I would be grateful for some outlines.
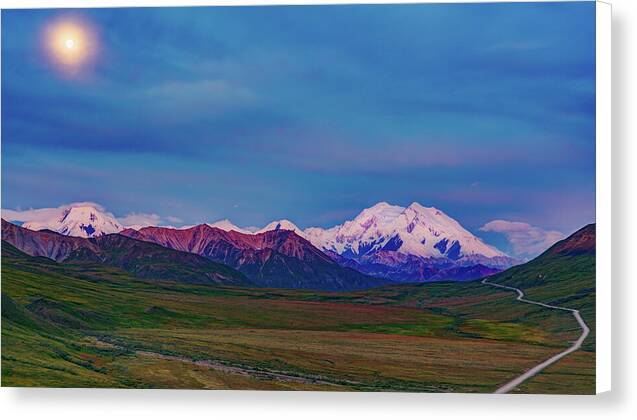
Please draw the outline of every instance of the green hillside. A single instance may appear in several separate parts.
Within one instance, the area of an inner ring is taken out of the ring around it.
[[[546,303],[580,310],[582,316],[591,329],[591,333],[585,342],[583,347],[587,350],[595,351],[595,343],[595,225],[588,225],[568,238],[559,242],[535,259],[527,263],[490,277],[489,281],[522,289],[528,298]],[[601,279],[601,281],[610,281],[610,279]]]

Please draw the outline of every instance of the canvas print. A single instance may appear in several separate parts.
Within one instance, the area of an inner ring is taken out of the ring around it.
[[[2,387],[166,388],[181,389],[591,394],[595,392],[595,2],[508,3],[2,10],[2,214],[1,279],[2,305]]]

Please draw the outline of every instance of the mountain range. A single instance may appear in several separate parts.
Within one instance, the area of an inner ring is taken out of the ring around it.
[[[240,271],[259,286],[329,290],[347,290],[362,289],[387,284],[387,282],[361,273],[351,268],[342,266],[291,230],[271,230],[256,234],[245,234],[233,230],[227,231],[204,224],[186,229],[179,229],[156,227],[147,227],[139,230],[129,229],[122,231],[121,235],[158,244],[168,248],[193,253],[227,265]]]
[[[391,283],[386,280],[368,276],[348,267],[343,267],[292,231],[282,230],[269,231],[261,234],[244,234],[232,231],[228,232],[204,224],[187,229],[178,229],[149,227],[138,230],[128,229],[121,232],[90,238],[68,236],[48,230],[35,231],[14,225],[2,219],[2,234],[3,246],[9,245],[31,256],[45,257],[64,264],[99,264],[122,269],[139,277],[157,280],[167,280],[190,283],[310,289],[319,290],[358,290]]]
[[[160,280],[169,280],[188,283],[214,284],[248,286],[253,284],[245,275],[225,265],[217,263],[195,254],[174,250],[151,243],[134,239],[118,234],[109,234],[90,239],[63,235],[49,230],[35,231],[14,225],[2,219],[2,237],[3,249],[8,244],[31,256],[45,257],[60,263],[89,264],[98,264],[122,269],[141,278]]]
[[[395,282],[447,280],[470,280],[501,271],[519,262],[474,235],[441,210],[416,203],[403,207],[381,202],[364,210],[353,219],[328,229],[312,227],[303,230],[288,220],[273,221],[260,229],[240,228],[227,219],[212,223],[180,228],[144,227],[126,228],[111,215],[89,205],[71,206],[49,220],[25,223],[22,227],[34,230],[50,230],[65,235],[86,238],[95,238],[114,233],[154,243],[180,251],[194,253],[235,268],[262,285],[285,287],[281,282],[300,288],[313,275],[323,288],[342,287],[335,275],[334,263],[346,271],[336,271],[355,287],[362,287],[374,283],[370,278],[381,278]],[[301,259],[293,252],[303,253]],[[284,272],[289,278],[281,280]],[[291,232],[275,234],[269,232]]]

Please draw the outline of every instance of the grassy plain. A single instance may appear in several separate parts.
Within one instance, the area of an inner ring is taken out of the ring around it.
[[[3,242],[2,275],[2,386],[183,388],[405,391],[436,392],[489,392],[563,348],[580,333],[571,315],[514,302],[513,295],[475,282],[407,285],[349,293],[331,293],[291,290],[218,287],[139,280],[120,270],[94,265],[59,264],[43,258],[28,257]],[[594,393],[594,346],[529,382],[523,391]]]

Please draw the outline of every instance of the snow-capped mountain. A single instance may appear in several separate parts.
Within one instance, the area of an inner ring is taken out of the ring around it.
[[[218,228],[227,232],[234,231],[241,233],[248,234],[253,233],[248,230],[241,228],[237,226],[228,219],[224,219],[213,223],[207,223],[208,226]]]
[[[257,234],[262,233],[274,230],[289,230],[293,231],[299,235],[299,236],[304,237],[304,232],[297,226],[289,220],[284,219],[282,220],[273,221],[261,229],[260,229],[253,233]]]
[[[487,244],[461,226],[458,222],[440,210],[433,207],[425,207],[415,202],[406,208],[381,202],[361,212],[355,219],[329,229],[309,228],[304,231],[305,237],[318,248],[349,258],[357,259],[381,251],[395,251],[403,254],[429,258],[447,258],[451,260],[458,260],[464,257],[479,256],[489,258],[506,257],[506,254]]]
[[[61,209],[59,214],[48,220],[27,222],[23,224],[24,228],[37,231],[47,229],[66,235],[87,238],[100,236],[105,234],[116,233],[123,230],[123,226],[110,214],[99,210],[93,206],[89,205],[80,205]]]
[[[382,277],[397,281],[471,280],[498,272],[519,262],[487,244],[464,228],[455,220],[440,210],[433,207],[426,207],[414,202],[407,208],[382,202],[364,210],[354,219],[328,229],[314,227],[301,230],[294,224],[287,220],[272,222],[257,232],[265,232],[280,229],[292,230],[342,265],[375,277]]]

